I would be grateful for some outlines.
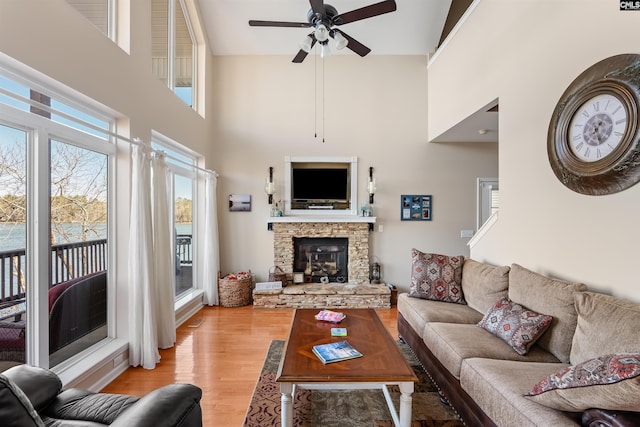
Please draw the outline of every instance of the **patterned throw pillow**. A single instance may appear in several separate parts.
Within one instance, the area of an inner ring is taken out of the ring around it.
[[[409,296],[418,298],[462,304],[466,304],[463,296],[461,283],[462,279],[462,269],[464,262],[464,256],[456,256],[452,257],[444,255],[436,254],[424,253],[416,249],[412,249],[412,263],[411,280]]]
[[[560,410],[577,412],[592,408],[598,408],[608,410],[633,411],[640,411],[640,353],[621,353],[601,356],[564,369],[545,378],[534,386],[525,396],[543,405]]]
[[[477,325],[500,338],[510,345],[518,354],[525,355],[529,349],[551,324],[552,318],[551,316],[540,314],[527,309],[503,296],[487,312],[482,319]]]

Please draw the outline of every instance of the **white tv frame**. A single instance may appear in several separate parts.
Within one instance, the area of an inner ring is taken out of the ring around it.
[[[284,214],[287,216],[357,216],[358,212],[357,201],[358,161],[358,157],[297,157],[285,156],[284,161],[285,205]],[[292,163],[350,163],[350,209],[308,209],[291,209],[291,187]]]

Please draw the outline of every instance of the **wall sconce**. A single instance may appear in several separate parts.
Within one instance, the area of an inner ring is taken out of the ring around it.
[[[268,195],[268,203],[270,206],[273,202],[273,195],[275,192],[275,185],[273,177],[273,167],[269,167],[269,176],[265,181],[265,185],[264,189],[265,191]]]
[[[367,188],[369,195],[369,203],[372,204],[374,203],[374,195],[376,191],[376,187],[375,178],[373,178],[373,167],[369,167],[369,176]]]

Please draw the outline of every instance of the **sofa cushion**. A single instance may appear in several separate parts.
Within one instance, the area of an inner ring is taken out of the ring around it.
[[[464,256],[449,256],[438,254],[424,253],[416,249],[412,249],[412,260],[411,279],[409,296],[418,298],[463,304],[466,304],[463,297],[461,284]]]
[[[483,318],[477,325],[503,340],[513,348],[518,354],[523,355],[527,353],[529,349],[550,325],[553,317],[528,310],[504,297],[503,297],[494,304],[487,312]]]
[[[509,274],[509,288],[508,295],[511,300],[533,311],[546,314],[553,317],[550,328],[538,339],[537,344],[552,353],[563,363],[569,363],[569,358],[571,351],[571,342],[576,328],[577,314],[573,301],[575,293],[587,290],[584,284],[570,283],[546,277],[525,268],[517,264],[512,264]]]
[[[640,411],[640,353],[623,353],[621,354],[610,354],[586,361],[575,366],[568,367],[546,377],[534,386],[527,396],[531,399],[546,406],[563,411],[582,411],[594,407],[607,410],[634,411]]]
[[[412,328],[421,336],[425,325],[428,322],[463,323],[474,324],[481,320],[483,315],[475,310],[466,305],[454,304],[438,301],[427,300],[409,297],[407,293],[403,293],[398,296],[397,305],[398,313],[402,314]]]
[[[544,426],[562,427],[567,426],[580,426],[580,414],[558,411],[532,401],[524,396],[539,379],[556,371],[568,365],[556,363],[523,362],[506,360],[497,360],[477,358],[471,358],[464,361],[462,365],[460,382],[461,386],[486,414],[499,426],[537,427]]]
[[[571,364],[575,365],[597,357],[605,353],[632,353],[640,350],[640,304],[627,301],[614,297],[598,293],[586,292],[575,295],[575,305],[578,315],[576,331],[573,339],[570,357]],[[616,339],[611,339],[613,335]]]
[[[469,306],[482,313],[486,313],[489,308],[499,299],[508,295],[509,277],[510,266],[503,266],[499,267],[476,261],[472,259],[466,259],[463,266],[461,284],[464,298]]]
[[[441,362],[454,377],[460,379],[460,370],[463,360],[474,357],[479,357],[495,359],[545,362],[553,362],[558,363],[558,359],[550,353],[538,346],[533,346],[526,355],[519,355],[503,340],[473,324],[456,324],[431,322],[425,325],[423,336],[423,341],[436,358]]]

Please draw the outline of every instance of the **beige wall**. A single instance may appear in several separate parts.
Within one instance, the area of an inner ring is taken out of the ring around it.
[[[221,264],[223,272],[251,268],[259,280],[266,280],[268,270],[273,262],[273,234],[267,230],[269,211],[263,185],[269,167],[273,165],[279,193],[276,198],[284,197],[284,156],[357,156],[359,160],[358,203],[366,200],[366,180],[368,168],[373,165],[378,189],[375,197],[374,214],[379,219],[371,242],[371,257],[382,264],[383,281],[394,283],[406,291],[410,275],[410,251],[412,247],[427,251],[468,255],[467,239],[460,239],[460,229],[475,229],[475,189],[477,177],[494,177],[497,173],[497,144],[428,144],[427,139],[427,58],[418,56],[368,57],[348,56],[332,56],[325,61],[324,126],[322,119],[322,64],[310,56],[301,64],[291,64],[291,57],[215,57],[216,163],[221,176],[219,183]],[[400,221],[400,194],[431,194],[433,198],[433,220],[429,222]],[[230,213],[225,205],[229,194],[252,194],[252,212]]]
[[[366,200],[365,183],[368,166],[374,166],[378,187],[374,208],[383,232],[373,232],[371,253],[382,265],[383,279],[405,289],[409,280],[411,247],[445,253],[468,254],[467,240],[460,238],[460,230],[475,228],[475,178],[497,176],[498,161],[496,144],[427,144],[427,57],[358,57],[354,55],[333,56],[325,62],[324,115],[321,61],[310,55],[303,64],[291,64],[291,57],[206,57],[207,103],[204,118],[193,112],[151,75],[150,40],[150,7],[148,2],[120,0],[121,4],[131,8],[130,45],[123,50],[96,30],[63,0],[30,0],[26,1],[0,1],[0,51],[119,112],[130,123],[131,135],[148,139],[153,129],[190,147],[207,157],[207,166],[219,172],[221,268],[224,272],[251,268],[259,280],[265,280],[272,261],[273,234],[267,230],[268,206],[262,186],[269,166],[273,166],[282,198],[284,156],[358,156],[360,201]],[[400,222],[400,194],[433,194],[433,222]],[[128,194],[120,192],[118,207],[119,265],[126,266]],[[229,193],[252,194],[253,210],[247,213],[229,213],[226,206]],[[126,303],[126,268],[119,268],[120,297]],[[129,188],[126,170],[118,176],[118,188]]]
[[[498,223],[471,251],[474,258],[500,264],[518,263],[539,272],[586,283],[591,288],[640,301],[640,289],[635,268],[638,252],[640,201],[640,184],[615,195],[593,197],[579,194],[564,187],[553,174],[547,156],[547,134],[550,118],[560,96],[573,79],[592,64],[615,54],[640,52],[637,35],[640,24],[640,13],[619,11],[618,0],[570,0],[558,1],[522,0],[515,3],[502,0],[482,0],[462,28],[429,67],[429,137],[433,138],[479,107],[498,97],[500,104],[500,213]]]

